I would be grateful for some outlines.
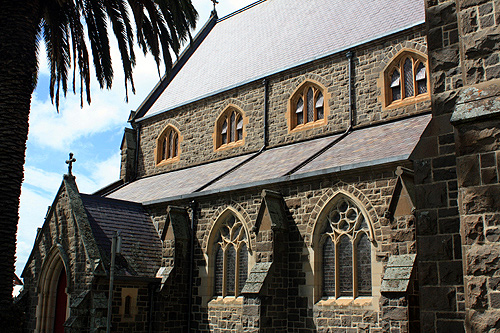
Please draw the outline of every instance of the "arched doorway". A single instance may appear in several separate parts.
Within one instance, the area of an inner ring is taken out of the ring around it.
[[[43,333],[47,332],[64,333],[64,324],[67,318],[69,298],[67,292],[67,287],[68,279],[66,269],[58,249],[56,247],[45,260],[39,282],[39,297],[37,309],[37,322],[35,332]]]
[[[66,319],[67,305],[67,293],[66,295],[67,280],[66,273],[64,267],[63,267],[60,274],[57,285],[56,297],[56,301],[54,321],[54,333],[64,333],[64,323]]]

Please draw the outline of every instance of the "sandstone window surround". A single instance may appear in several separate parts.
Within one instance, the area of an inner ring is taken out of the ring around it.
[[[69,315],[69,287],[70,277],[66,270],[67,264],[63,261],[62,252],[59,245],[53,247],[49,254],[44,261],[37,290],[38,290],[38,303],[36,311],[36,332],[50,332],[56,329],[61,329],[63,324]]]
[[[429,90],[428,70],[427,59],[425,55],[407,50],[405,50],[396,55],[384,72],[384,85],[385,107],[396,107],[421,101],[430,98]]]
[[[138,312],[137,302],[138,296],[138,288],[121,288],[121,302],[119,310],[120,315],[123,322],[130,322],[135,321],[135,317]]]
[[[316,266],[315,271],[315,290],[316,300],[346,298],[351,300],[360,297],[372,297],[372,232],[369,221],[362,208],[347,196],[340,194],[333,199],[321,215],[315,228],[313,246]]]
[[[179,130],[174,126],[172,124],[168,124],[161,133],[158,137],[156,141],[156,162],[157,166],[159,166],[175,162],[180,159],[180,143],[182,140]]]
[[[232,148],[244,145],[244,139],[246,135],[245,127],[248,123],[248,119],[240,108],[234,105],[228,105],[219,116],[216,121],[214,135],[214,150],[220,150]]]
[[[294,92],[290,98],[288,104],[288,111],[287,115],[289,127],[289,131],[299,131],[325,125],[329,114],[328,107],[328,94],[325,88],[319,83],[308,79],[301,84]]]
[[[214,296],[239,296],[248,276],[248,263],[249,259],[248,242],[248,236],[242,222],[232,214],[225,216],[223,221],[217,229],[212,231],[215,232],[214,243],[212,249],[213,260],[212,260]]]

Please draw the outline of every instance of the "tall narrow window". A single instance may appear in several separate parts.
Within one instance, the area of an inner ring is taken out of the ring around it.
[[[157,163],[167,162],[174,161],[175,158],[179,156],[179,133],[172,125],[168,125],[160,135],[157,141]]]
[[[217,149],[224,146],[231,146],[234,144],[243,143],[244,118],[242,113],[234,107],[229,107],[220,115],[216,123],[216,140],[215,145]]]
[[[224,261],[224,254],[221,246],[217,246],[216,249],[214,263],[215,264],[214,275],[215,279],[214,280],[214,289],[215,295],[222,295],[223,291],[223,283]]]
[[[294,94],[290,99],[291,111],[291,129],[295,128],[302,125],[312,124],[325,118],[325,100],[323,90],[318,86],[310,82],[305,82]]]
[[[388,105],[394,102],[403,101],[409,101],[413,98],[421,96],[425,96],[428,92],[428,84],[426,70],[426,60],[423,56],[410,52],[404,52],[397,57],[396,57],[386,71],[386,81],[387,79],[386,87],[388,99],[386,104]]]
[[[218,296],[238,296],[242,289],[246,281],[248,274],[248,246],[246,233],[242,223],[235,216],[231,214],[224,221],[218,230],[215,238],[214,279],[214,293]]]
[[[323,294],[326,296],[335,296],[335,248],[333,243],[331,237],[327,237],[323,245],[323,266],[322,264],[323,272]]]
[[[327,214],[323,224],[323,230],[320,235],[319,250],[321,250],[322,284],[322,295],[329,297],[348,297],[371,296],[371,243],[369,237],[368,225],[364,216],[359,208],[347,197],[340,197]]]

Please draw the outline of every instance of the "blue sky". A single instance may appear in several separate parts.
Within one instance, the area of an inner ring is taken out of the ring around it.
[[[37,230],[42,224],[49,205],[51,205],[62,180],[63,174],[67,172],[66,162],[69,152],[73,152],[77,161],[72,167],[80,193],[91,193],[118,179],[120,164],[120,145],[124,127],[128,127],[127,121],[130,111],[136,109],[159,80],[158,71],[152,57],[141,57],[142,52],[136,49],[137,63],[134,72],[136,95],[129,93],[129,102],[125,103],[125,92],[119,54],[114,44],[112,50],[115,76],[112,90],[100,90],[97,81],[93,80],[91,88],[92,103],[80,109],[80,96],[69,93],[61,102],[59,114],[52,104],[48,92],[49,74],[44,54],[40,52],[40,69],[38,85],[32,98],[29,133],[27,145],[25,169],[25,178],[22,189],[18,230],[16,273],[20,276],[33,246]],[[219,0],[217,7],[218,16],[222,17],[254,2],[247,0]],[[199,14],[198,27],[202,27],[208,19],[213,6],[212,0],[192,0]]]

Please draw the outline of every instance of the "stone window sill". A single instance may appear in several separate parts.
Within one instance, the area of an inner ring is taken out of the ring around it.
[[[320,300],[315,304],[318,306],[323,306],[346,307],[361,307],[372,306],[374,297],[358,297],[354,298],[350,297],[329,298]]]
[[[209,302],[209,305],[242,305],[243,303],[243,296],[237,296],[239,297],[232,296],[228,296],[224,297],[220,296],[217,296]]]

